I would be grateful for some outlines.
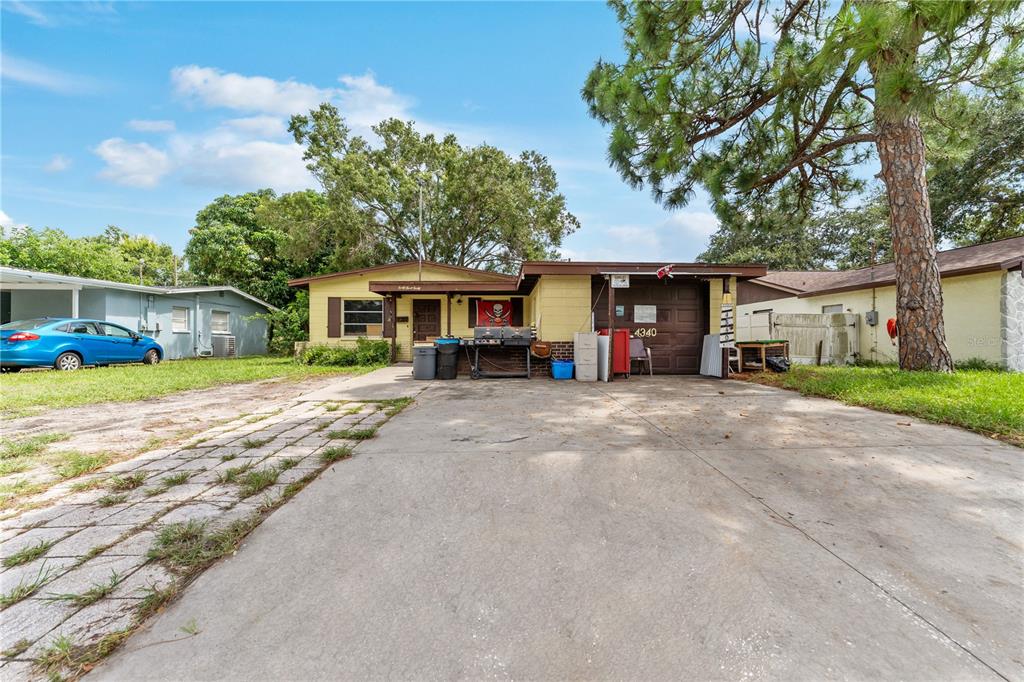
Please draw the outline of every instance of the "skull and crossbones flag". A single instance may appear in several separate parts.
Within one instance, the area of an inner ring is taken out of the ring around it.
[[[510,326],[511,322],[512,308],[511,301],[487,301],[477,301],[477,326],[484,327],[491,327]]]

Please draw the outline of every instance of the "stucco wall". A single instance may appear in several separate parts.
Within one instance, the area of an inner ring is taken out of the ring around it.
[[[538,322],[538,338],[551,342],[572,341],[575,332],[589,332],[591,328],[591,277],[587,275],[542,275],[537,284],[535,318]]]
[[[978,357],[991,362],[1002,362],[1000,306],[1002,273],[993,272],[943,279],[944,319],[947,343],[955,362]],[[746,315],[752,314],[754,310],[770,309],[775,313],[822,313],[822,306],[839,305],[846,311],[861,315],[872,309],[872,289],[868,289],[804,298],[791,297],[774,301],[740,305],[740,328],[744,327]],[[890,341],[885,328],[886,319],[896,318],[895,287],[889,286],[875,289],[875,307],[879,315],[879,325],[871,326],[860,320],[860,349],[864,359],[880,362],[898,362],[898,350]]]
[[[66,317],[71,315],[72,297],[71,291],[67,290],[13,290],[11,298],[11,321],[30,319],[40,317]]]
[[[1001,285],[1001,297],[1002,353],[1005,368],[1024,372],[1024,272],[1017,270],[1003,273]]]

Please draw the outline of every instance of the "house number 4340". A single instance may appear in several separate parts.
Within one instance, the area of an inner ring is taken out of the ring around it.
[[[634,335],[637,337],[655,337],[657,334],[657,329],[653,327],[649,328],[638,328],[634,330]]]

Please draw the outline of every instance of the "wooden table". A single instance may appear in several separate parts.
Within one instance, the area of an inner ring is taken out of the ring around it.
[[[744,351],[748,349],[759,349],[760,353],[760,363],[762,371],[767,371],[767,366],[766,359],[768,355],[767,351],[770,349],[781,349],[783,357],[789,360],[789,344],[787,340],[759,340],[755,341],[736,342],[735,347],[737,348],[739,356],[739,366],[741,373],[746,367],[744,356]]]

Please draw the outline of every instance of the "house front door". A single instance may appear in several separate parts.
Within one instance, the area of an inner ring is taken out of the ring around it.
[[[440,300],[425,300],[413,299],[413,342],[425,341],[429,338],[435,338],[441,336],[441,309]]]

